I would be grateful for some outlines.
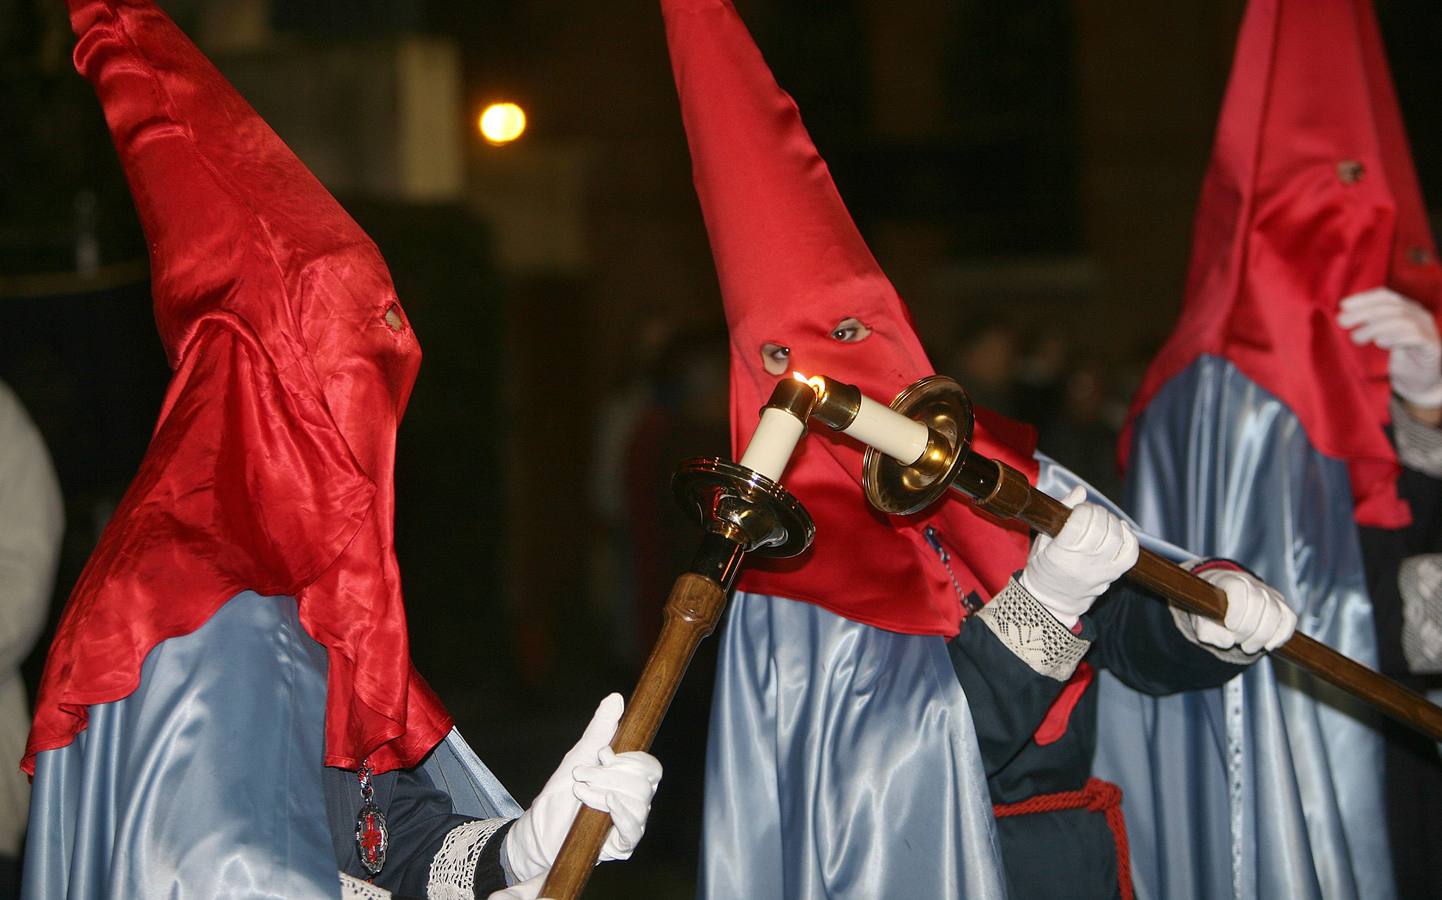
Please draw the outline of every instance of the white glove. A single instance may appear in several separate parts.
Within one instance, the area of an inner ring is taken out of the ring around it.
[[[1433,314],[1421,305],[1387,288],[1377,288],[1342,299],[1337,319],[1339,326],[1351,330],[1351,340],[1358,345],[1373,343],[1389,352],[1389,374],[1393,391],[1405,401],[1419,407],[1442,408],[1442,344]]]
[[[1289,639],[1295,631],[1298,616],[1285,602],[1280,593],[1246,572],[1224,569],[1209,569],[1197,573],[1200,578],[1222,589],[1226,593],[1228,605],[1224,623],[1220,623],[1208,618],[1189,613],[1181,614],[1189,620],[1197,643],[1224,651],[1238,650],[1249,656],[1272,650]]]
[[[1102,507],[1084,502],[1086,490],[1078,485],[1061,502],[1073,511],[1055,538],[1040,534],[1033,541],[1027,562],[1019,579],[1021,586],[1046,607],[1066,627],[1071,628],[1113,581],[1136,564],[1139,552],[1137,539],[1125,522]]]
[[[542,874],[518,884],[490,894],[487,900],[538,900],[539,893],[544,884],[546,873]]]
[[[612,694],[603,699],[578,743],[568,752],[530,806],[507,832],[503,850],[510,873],[523,883],[545,874],[551,867],[581,803],[610,814],[614,822],[600,853],[600,861],[628,859],[643,835],[650,806],[663,772],[659,760],[647,753],[638,751],[616,754],[609,746],[625,705],[619,694]]]

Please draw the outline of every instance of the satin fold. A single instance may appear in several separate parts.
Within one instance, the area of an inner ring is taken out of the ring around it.
[[[1391,898],[1394,894],[1382,794],[1382,743],[1365,706],[1296,668],[1264,659],[1223,688],[1158,698],[1137,694],[1110,677],[1102,677],[1096,774],[1123,786],[1137,898]],[[1310,444],[1299,421],[1281,401],[1222,358],[1203,356],[1162,388],[1137,421],[1128,484],[1131,509],[1140,527],[1206,555],[1237,559],[1281,592],[1299,614],[1299,630],[1368,666],[1376,666],[1376,646],[1346,463],[1323,456]]]
[[[194,633],[159,643],[145,659],[140,686],[125,699],[91,707],[89,727],[68,745],[37,754],[22,898],[28,900],[121,900],[125,898],[338,898],[337,865],[321,777],[326,708],[327,654],[302,628],[293,597],[264,597],[248,591],[235,596]],[[479,818],[517,815],[520,809],[454,730],[422,766],[433,782],[451,794],[457,812]]]
[[[724,624],[708,754],[699,896],[705,900],[784,898],[788,900],[869,900],[880,897],[991,899],[1006,896],[990,799],[969,709],[940,637],[889,632],[845,619],[809,603],[738,591]]]

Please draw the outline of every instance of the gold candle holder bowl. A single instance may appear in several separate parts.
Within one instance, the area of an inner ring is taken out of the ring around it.
[[[929,427],[928,447],[914,464],[905,465],[871,447],[866,447],[863,463],[863,487],[868,501],[877,509],[892,515],[911,515],[938,501],[961,472],[971,446],[974,424],[972,405],[965,391],[955,380],[942,376],[932,376],[916,382],[901,392],[890,404],[891,409]]]

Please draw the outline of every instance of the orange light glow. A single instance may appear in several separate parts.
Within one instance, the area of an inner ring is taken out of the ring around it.
[[[808,377],[798,371],[793,370],[793,377],[797,380],[807,384],[820,396],[824,394],[826,390],[826,381],[824,377],[818,376]]]
[[[513,142],[523,134],[527,125],[527,119],[524,111],[518,104],[511,102],[500,102],[487,105],[477,120],[477,126],[482,136],[488,143],[498,146]]]

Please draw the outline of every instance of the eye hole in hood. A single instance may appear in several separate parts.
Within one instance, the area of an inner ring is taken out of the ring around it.
[[[790,365],[790,348],[774,342],[766,342],[761,345],[760,351],[763,368],[769,373],[776,376],[784,375]]]
[[[842,343],[858,343],[866,339],[873,332],[870,328],[858,319],[854,317],[847,317],[839,322],[829,334],[832,339]]]

